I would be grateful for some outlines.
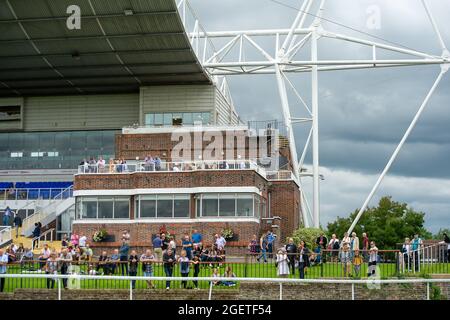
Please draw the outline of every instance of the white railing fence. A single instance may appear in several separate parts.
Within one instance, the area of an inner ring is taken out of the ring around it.
[[[47,230],[40,235],[32,239],[32,251],[37,248],[40,248],[40,243],[41,241],[48,242],[48,241],[52,242],[53,240],[53,234],[55,230],[56,229],[52,228],[48,230]],[[37,244],[36,246],[34,245]]]
[[[0,226],[0,246],[8,242],[12,239],[12,228],[9,226]]]
[[[33,227],[35,223],[43,221],[48,215],[54,212],[56,208],[61,202],[61,201],[69,198],[73,196],[73,185],[72,185],[62,191],[58,194],[44,207],[38,210],[34,210],[34,214],[30,215],[23,220],[22,227],[22,232],[25,232]]]
[[[283,284],[336,284],[351,285],[351,299],[355,300],[355,285],[365,285],[377,288],[384,284],[426,284],[426,299],[430,301],[430,285],[436,283],[450,283],[450,279],[391,279],[383,280],[377,279],[357,280],[347,279],[343,280],[333,279],[300,279],[278,278],[255,278],[225,277],[154,277],[132,276],[107,276],[85,275],[73,274],[69,275],[51,274],[0,274],[0,278],[13,279],[52,279],[57,280],[58,300],[61,300],[62,292],[61,287],[61,280],[64,279],[80,281],[85,280],[106,280],[129,281],[129,294],[130,300],[133,300],[133,281],[205,281],[210,282],[208,296],[208,300],[212,300],[213,292],[213,281],[253,282],[262,283],[276,283],[280,284],[279,299],[283,300]]]
[[[448,264],[450,257],[448,256],[449,244],[441,242],[426,246],[421,246],[417,249],[401,253],[401,258],[399,260],[401,272],[405,273],[406,272],[418,273],[422,272],[433,273],[440,273],[440,271],[444,271],[448,272],[450,268]]]

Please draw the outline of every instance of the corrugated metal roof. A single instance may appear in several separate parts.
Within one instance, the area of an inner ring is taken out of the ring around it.
[[[30,95],[39,94],[63,94],[105,92],[121,92],[138,91],[140,85],[178,84],[185,83],[210,83],[210,79],[199,63],[191,47],[177,11],[175,0],[20,0],[0,0],[0,96]],[[81,9],[81,30],[69,30],[66,25],[67,9],[69,5],[78,5]],[[132,10],[133,15],[125,15],[125,10]]]

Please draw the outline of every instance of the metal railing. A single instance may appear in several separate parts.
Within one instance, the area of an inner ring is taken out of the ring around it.
[[[95,164],[86,164],[78,166],[78,174],[117,174],[141,172],[189,172],[201,170],[214,171],[241,170],[253,170],[270,180],[282,180],[293,179],[293,175],[291,171],[286,170],[278,171],[267,171],[256,162],[251,160],[204,160],[206,161],[162,162],[159,166],[152,162],[137,161],[130,161],[130,163],[120,164],[115,163],[103,165]]]
[[[40,243],[41,241],[48,242],[48,241],[52,242],[53,240],[53,234],[55,230],[56,229],[52,228],[48,230],[47,230],[38,236],[33,238],[32,241],[32,246],[31,250],[33,251],[35,249],[40,247]]]
[[[20,287],[15,288],[41,288],[54,289],[56,282],[57,296],[58,301],[62,299],[62,288],[67,286],[72,289],[89,289],[86,284],[96,284],[95,288],[110,289],[112,288],[106,284],[120,282],[121,286],[113,289],[124,289],[129,291],[129,299],[133,301],[133,293],[137,290],[136,286],[138,282],[179,282],[188,281],[205,283],[208,291],[208,300],[212,300],[214,288],[217,288],[214,283],[221,282],[231,282],[238,283],[242,282],[279,284],[279,300],[283,300],[283,284],[330,284],[351,285],[351,291],[350,299],[355,301],[355,286],[360,285],[375,288],[388,284],[402,284],[406,285],[419,284],[426,284],[425,288],[426,292],[424,295],[427,301],[431,299],[431,285],[438,283],[450,283],[450,279],[389,279],[383,280],[377,279],[355,280],[323,279],[312,279],[256,278],[234,277],[201,277],[157,276],[150,277],[140,276],[109,276],[87,275],[75,274],[0,274],[0,278],[5,278],[6,288],[11,287],[7,280],[11,279],[20,281]],[[38,287],[31,287],[27,286],[30,282],[26,280],[32,280]]]
[[[12,189],[0,189],[0,201],[6,201],[11,200],[9,201],[27,200],[25,201],[32,200],[49,200],[53,199],[57,196],[64,198],[71,196],[64,193],[65,188],[15,188],[12,193],[10,190]]]
[[[63,200],[69,199],[69,198],[73,197],[73,185],[63,190],[58,194],[44,207],[38,210],[36,209],[33,214],[28,216],[23,220],[22,225],[22,230],[27,230],[33,227],[35,223],[40,222],[50,214],[53,213],[56,208],[61,202]]]
[[[9,226],[0,226],[0,246],[7,242],[11,241],[12,237],[12,228]]]
[[[400,253],[399,263],[401,272],[404,273],[428,273],[426,274],[450,273],[450,250],[449,248],[450,244],[443,242],[438,243],[427,246],[420,246],[418,249]]]

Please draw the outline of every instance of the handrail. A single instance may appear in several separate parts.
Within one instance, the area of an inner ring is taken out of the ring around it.
[[[35,210],[35,212],[31,215],[23,219],[22,226],[22,230],[26,230],[36,223],[39,220],[41,220],[43,214],[46,213],[51,206],[55,205],[55,203],[59,204],[60,203],[55,201],[59,200],[63,200],[67,199],[62,196],[64,193],[69,192],[69,198],[71,197],[73,189],[73,185],[71,185],[58,194],[52,199],[50,201],[47,205],[39,210]],[[35,218],[38,217],[38,219]]]
[[[8,189],[0,189],[0,192],[3,192],[3,195],[0,196],[0,201],[21,201],[25,200],[28,201],[27,204],[16,210],[21,210],[28,206],[29,203],[34,201],[41,200],[50,200],[63,193],[66,188],[14,188],[14,197],[10,198],[8,195]],[[37,197],[30,197],[30,194],[32,191],[37,192]],[[56,196],[52,196],[53,191],[60,191]],[[44,192],[48,193],[48,197],[43,196]],[[22,195],[23,192],[26,195]]]
[[[38,236],[33,238],[32,241],[32,246],[31,250],[33,251],[35,249],[34,245],[37,240],[37,248],[41,247],[40,246],[40,242],[42,237],[45,237],[45,240],[42,241],[48,241],[47,239],[47,235],[50,234],[50,242],[54,241],[53,240],[53,233],[55,230],[55,228],[50,228],[52,229],[47,230],[43,233]]]
[[[12,238],[12,230],[11,226],[0,226],[1,227],[3,227],[4,228],[0,230],[0,245],[1,245],[11,240]],[[6,234],[6,238],[5,236]]]
[[[94,164],[86,164],[78,166],[78,174],[126,174],[140,172],[152,173],[175,172],[190,172],[203,170],[208,171],[214,171],[253,170],[260,174],[269,180],[295,180],[292,172],[288,170],[268,171],[253,160],[239,160],[214,160],[192,161],[164,162],[158,167],[152,162],[147,163],[144,161],[130,161],[129,163],[121,164],[111,164],[99,165],[98,163]]]

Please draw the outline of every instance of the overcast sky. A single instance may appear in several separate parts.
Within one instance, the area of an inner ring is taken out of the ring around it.
[[[326,178],[321,184],[321,222],[324,226],[338,216],[345,216],[361,206],[441,69],[437,65],[391,69],[326,72],[319,75],[320,97],[320,150],[321,172]],[[407,202],[415,209],[426,213],[426,227],[435,232],[441,227],[450,228],[450,155],[450,72],[441,82],[419,122],[370,205],[374,205],[382,195],[392,195],[396,200]],[[420,0],[328,0],[325,7],[324,18],[414,49],[440,55],[440,48]],[[296,11],[268,0],[190,0],[204,26],[207,31],[279,28],[289,28],[295,17]],[[246,120],[281,119],[281,109],[274,76],[270,75],[230,76],[229,82],[238,113]],[[354,45],[348,45],[328,40],[319,40],[319,59],[370,58],[370,50]],[[429,0],[430,7],[441,30],[445,42],[450,47],[450,28],[444,26],[450,17],[450,0]],[[310,98],[310,74],[289,76],[307,102]],[[323,27],[329,30],[375,41],[381,41],[324,20]],[[296,125],[297,148],[301,151],[309,129],[303,125]],[[374,5],[380,10],[380,29],[371,28],[367,23]],[[302,116],[301,107],[290,94],[292,116]],[[302,0],[278,0],[290,6],[301,7]],[[261,46],[270,51],[273,41],[261,41]],[[299,57],[307,57],[300,52]]]

